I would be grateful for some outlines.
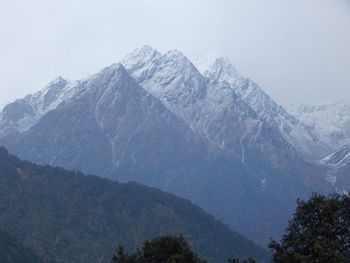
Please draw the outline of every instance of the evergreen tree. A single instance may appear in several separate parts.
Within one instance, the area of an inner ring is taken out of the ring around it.
[[[343,195],[337,194],[326,197],[318,194],[313,194],[309,201],[297,201],[297,207],[294,216],[290,222],[285,234],[282,239],[280,244],[272,240],[269,246],[273,253],[273,262],[294,263],[313,263],[317,262],[324,263],[329,263],[350,262],[350,199],[349,195]]]
[[[206,263],[206,261],[200,259],[191,249],[188,243],[183,236],[162,236],[153,239],[144,243],[142,249],[138,249],[136,253],[129,255],[125,253],[123,248],[121,247],[118,248],[116,255],[114,255],[111,263],[184,263],[182,262],[191,263]]]
[[[242,261],[242,263],[256,263],[256,262],[253,258],[249,257],[248,259]],[[241,261],[239,259],[235,258],[236,259],[229,259],[228,263],[229,262],[230,263],[241,263]]]
[[[111,263],[126,263],[128,258],[128,255],[124,252],[124,248],[121,246],[120,245],[116,251],[116,253],[113,257]]]

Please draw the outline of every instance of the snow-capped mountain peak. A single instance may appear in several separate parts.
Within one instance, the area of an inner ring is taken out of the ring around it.
[[[215,60],[207,71],[205,71],[203,75],[212,81],[216,81],[220,83],[228,83],[231,88],[233,89],[240,99],[250,106],[259,116],[264,117],[275,117],[278,110],[279,110],[280,106],[271,99],[257,84],[241,75],[235,67],[231,63],[227,58],[221,57],[215,58]]]
[[[300,194],[305,195],[307,189],[326,189],[329,185],[326,179],[333,183],[334,179],[340,180],[332,174],[325,178],[322,171],[325,166],[306,162],[301,156],[313,157],[317,161],[328,153],[315,133],[279,105],[254,82],[242,76],[227,59],[218,56],[204,72],[181,52],[174,50],[162,54],[147,45],[127,55],[119,64],[114,64],[83,80],[72,82],[59,77],[42,90],[6,106],[0,121],[0,142],[11,147],[25,158],[42,163],[95,173],[126,181],[131,180],[156,186],[191,198],[230,223],[238,207],[249,208],[243,215],[239,215],[232,227],[243,221],[249,222],[243,231],[251,236],[255,235],[256,221],[249,221],[252,213],[257,213],[257,218],[265,218],[266,224],[260,229],[262,238],[266,235],[265,228],[281,221],[269,215],[280,214],[288,215],[289,211],[283,208],[293,207],[294,201],[286,203]],[[238,201],[226,208],[227,200]],[[271,207],[271,200],[278,200],[278,204]],[[278,207],[277,213],[270,213]]]
[[[229,61],[229,60],[222,57],[218,57],[211,66],[210,69],[204,72],[204,76],[211,81],[222,83],[227,83],[237,96],[239,100],[252,109],[259,118],[262,121],[278,128],[281,134],[289,144],[293,145],[296,150],[303,156],[310,158],[317,158],[321,155],[329,151],[329,149],[324,143],[320,141],[316,133],[314,133],[307,127],[292,115],[287,112],[283,107],[279,105],[265,92],[255,83],[249,79],[242,76]]]
[[[162,55],[150,46],[146,45],[129,54],[118,64],[114,64],[106,68],[84,80],[72,82],[59,77],[54,80],[46,87],[37,93],[30,95],[7,106],[3,109],[0,124],[0,134],[6,134],[9,129],[21,132],[28,130],[43,116],[63,103],[71,100],[81,95],[92,86],[109,87],[108,82],[117,80],[119,71],[125,71],[123,75],[129,75],[142,88],[160,101],[171,111],[186,122],[192,129],[221,148],[228,149],[250,133],[262,123],[271,127],[281,134],[288,143],[294,146],[298,152],[309,154],[315,152],[325,155],[323,148],[317,137],[305,126],[276,103],[254,82],[242,76],[226,58],[216,57],[208,68],[203,72],[203,66],[200,70],[184,54],[177,50],[172,50]],[[224,116],[231,119],[226,122],[237,121],[233,131],[229,130],[223,120]],[[239,137],[236,141],[230,139],[234,134]]]
[[[61,76],[59,76],[54,79],[45,87],[39,92],[44,93],[49,92],[52,87],[53,86],[55,85],[63,87],[68,83],[68,80],[65,79]]]
[[[186,70],[189,69],[197,72],[199,75],[200,73],[196,67],[190,60],[186,55],[179,51],[175,49],[169,51],[162,56],[162,62],[165,63],[172,64],[176,67],[181,68]]]
[[[176,103],[187,104],[192,100],[202,98],[205,94],[205,88],[204,81],[200,73],[188,58],[184,54],[177,50],[172,50],[162,55],[157,52],[151,52],[153,56],[144,56],[138,60],[134,59],[134,55],[129,55],[124,59],[121,62],[134,79],[147,91],[156,97],[162,100],[165,105],[169,108],[173,108],[171,105]],[[172,109],[179,114],[175,108]],[[132,54],[138,53],[135,50]]]
[[[230,87],[234,90],[237,96],[243,101],[251,107],[259,116],[266,117],[276,116],[276,113],[280,107],[280,106],[271,99],[257,84],[250,80],[242,76],[230,62],[227,58],[221,57],[215,58],[215,60],[207,71],[205,71],[203,75],[211,81],[222,83],[228,83]]]
[[[148,64],[151,64],[160,57],[162,56],[159,52],[148,45],[146,45],[141,48],[135,50],[126,56],[121,62],[121,64],[123,64],[125,68],[139,68],[144,66]]]
[[[33,103],[35,101],[38,110],[42,112],[44,112],[48,109],[50,108],[54,108],[63,100],[65,96],[63,96],[65,92],[72,88],[72,85],[68,85],[69,82],[60,76],[59,76],[49,83],[48,85],[38,92],[34,94],[32,98],[31,99]]]
[[[225,112],[230,111],[233,104],[241,105],[245,110],[252,111],[261,120],[279,129],[283,137],[301,153],[306,156],[310,156],[317,152],[316,158],[328,151],[315,135],[293,116],[288,113],[261,89],[257,84],[241,75],[235,68],[228,59],[220,56],[213,59],[205,71],[203,65],[197,61],[193,64],[185,55],[177,50],[170,51],[163,55],[156,52],[151,48],[147,47],[145,52],[135,51],[121,62],[132,76],[140,85],[154,96],[160,99],[166,106],[180,117],[188,122],[193,129],[208,137],[208,131],[201,129],[207,129],[208,123],[221,116]],[[141,52],[140,59],[135,59],[136,54]],[[224,141],[216,142],[221,147]],[[153,55],[144,57],[144,53]],[[198,71],[197,66],[203,74]],[[248,126],[252,124],[243,124]]]
[[[182,52],[176,49],[172,49],[174,50],[171,50],[164,54],[166,57],[170,58],[179,59],[183,59],[187,58]]]
[[[226,81],[230,83],[231,85],[235,85],[237,81],[243,79],[243,75],[242,77],[239,72],[235,69],[228,59],[223,57],[219,57],[215,59],[215,60],[211,65],[208,70],[203,73],[203,75],[209,77],[210,79],[214,79],[218,81]]]
[[[206,71],[210,69],[213,64],[214,64],[216,59],[219,57],[221,57],[222,56],[214,52],[203,55],[191,56],[190,59],[192,62],[196,67],[202,74]]]
[[[2,112],[2,116],[0,124],[0,135],[3,135],[10,131],[24,132],[30,128],[43,116],[50,111],[55,109],[63,102],[69,100],[78,93],[77,86],[78,88],[79,81],[70,81],[59,76],[52,81],[40,91],[25,97],[5,106]]]

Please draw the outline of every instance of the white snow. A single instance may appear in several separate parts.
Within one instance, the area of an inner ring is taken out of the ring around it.
[[[326,176],[326,180],[333,186],[336,184],[337,180],[337,174],[336,170],[332,169],[328,171]]]
[[[6,126],[10,126],[18,132],[24,132],[31,128],[34,125],[46,114],[51,111],[55,109],[62,103],[68,101],[77,95],[80,91],[79,87],[80,81],[72,81],[66,80],[61,77],[58,77],[51,82],[45,87],[43,89],[32,95],[29,95],[22,99],[15,101],[14,104],[19,103],[23,103],[27,105],[31,108],[31,112],[25,112],[23,117],[19,119],[15,122],[12,120],[6,120],[3,118],[0,123],[0,127],[6,127],[1,129],[0,134],[7,131]]]
[[[282,136],[302,155],[312,158],[329,152],[329,148],[320,141],[316,131],[310,127],[302,123],[276,103],[255,83],[241,75],[226,58],[220,57],[205,59],[198,59],[193,63],[183,54],[175,49],[164,54],[163,55],[147,45],[135,51],[124,58],[121,63],[141,87],[158,99],[170,110],[185,121],[192,129],[206,138],[211,142],[221,148],[238,152],[240,156],[244,159],[244,151],[242,144],[245,137],[259,131],[255,128],[260,126],[260,122],[266,122],[279,129]],[[21,132],[28,130],[43,116],[63,103],[71,100],[80,94],[85,86],[81,83],[87,83],[94,79],[98,79],[102,71],[84,80],[75,82],[67,81],[60,77],[51,82],[47,87],[35,94],[28,96],[21,100],[29,104],[33,111],[29,111],[25,116],[14,123],[7,124],[5,120],[0,121],[0,131],[7,131],[9,126]],[[237,134],[232,134],[233,130]]]
[[[314,159],[330,151],[330,149],[317,137],[319,136],[297,119],[286,111],[283,107],[279,105],[270,98],[257,84],[250,80],[243,77],[230,63],[227,59],[222,58],[218,58],[210,68],[203,74],[211,79],[215,79],[221,82],[227,82],[244,103],[253,109],[256,114],[263,120],[274,124],[279,127],[282,135],[299,153],[306,157]]]
[[[261,187],[263,191],[266,189],[267,182],[266,178],[264,178],[260,180],[261,184]]]
[[[320,163],[331,166],[339,168],[347,165],[350,163],[350,144],[347,144],[334,152],[325,157],[320,160]]]
[[[329,152],[329,148],[321,142],[317,136],[309,128],[287,112],[277,104],[256,84],[250,80],[243,77],[226,58],[221,57],[213,58],[196,58],[193,65],[181,52],[174,50],[162,55],[148,46],[147,46],[130,54],[121,62],[142,87],[163,102],[165,106],[189,123],[190,127],[200,133],[221,148],[227,148],[228,143],[221,136],[219,131],[215,135],[208,130],[213,123],[219,123],[226,112],[233,110],[232,105],[236,104],[237,109],[242,106],[237,105],[237,95],[240,103],[251,109],[261,120],[272,123],[280,129],[282,136],[304,156],[311,158],[316,158]],[[241,112],[236,112],[237,116],[242,120],[246,118],[243,125],[242,136],[250,131],[256,121],[248,115],[240,116]],[[210,82],[204,84],[202,74],[206,78]],[[225,129],[226,124],[222,123],[221,131]]]
[[[134,51],[125,57],[121,62],[122,65],[126,68],[132,68],[136,71],[141,68],[141,72],[143,67],[148,67],[154,62],[161,57],[161,54],[146,44],[145,46],[140,49],[138,49]]]
[[[195,66],[202,74],[210,68],[214,63],[217,58],[221,56],[220,55],[216,53],[207,53],[209,54],[204,54],[193,56],[188,57]]]
[[[30,103],[35,111],[35,115],[31,116],[32,115],[26,115],[26,117],[18,121],[18,130],[21,132],[28,130],[31,127],[43,116],[47,113],[57,108],[62,102],[67,101],[76,95],[77,91],[76,87],[77,87],[78,82],[72,82],[66,81],[59,77],[53,81],[41,91],[33,95],[28,97]],[[63,86],[56,90],[54,90],[54,85],[58,85],[60,80],[66,82]],[[49,101],[48,97],[51,97]]]

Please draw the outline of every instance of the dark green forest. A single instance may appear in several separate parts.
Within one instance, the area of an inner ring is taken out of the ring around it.
[[[116,251],[112,258],[111,263],[208,263],[208,262],[200,258],[192,249],[190,245],[184,237],[181,235],[179,236],[160,236],[144,242],[143,246],[137,249],[136,252],[130,254],[125,251],[124,247],[120,246]],[[227,263],[253,263],[257,262],[252,258],[250,257],[241,261],[241,260],[237,258],[233,259],[228,259]]]
[[[53,263],[100,262],[139,263],[154,262],[148,260],[156,257],[160,263],[165,258],[165,262],[233,262],[269,262],[271,257],[268,252],[227,227],[190,202],[167,193],[133,183],[124,184],[94,176],[89,176],[59,168],[45,167],[22,161],[8,154],[6,149],[0,147],[0,235],[0,263]],[[296,209],[283,236],[280,241],[271,241],[272,262],[277,263],[311,263],[315,262],[326,263],[343,263],[350,262],[350,196],[346,194],[335,194],[328,196],[313,194],[308,201],[298,200]]]
[[[4,231],[0,231],[0,263],[44,263],[35,253],[35,252],[31,250],[19,243],[12,237],[7,233]]]
[[[229,257],[245,258],[251,256],[261,260],[268,260],[270,256],[268,252],[227,227],[190,202],[169,194],[133,183],[124,184],[94,176],[88,176],[75,172],[71,172],[58,168],[39,166],[22,161],[11,155],[4,148],[0,148],[0,229],[4,229],[19,242],[37,253],[45,262],[70,263],[85,262],[83,263],[109,262],[117,246],[122,245],[128,250],[132,251],[142,245],[144,241],[160,235],[176,235],[183,234],[198,255],[209,262],[226,262]]]
[[[280,242],[272,240],[269,245],[272,253],[272,263],[346,263],[350,262],[350,196],[347,194],[334,194],[326,196],[314,193],[309,200],[305,201],[301,200],[297,200],[297,208]],[[182,236],[163,236],[145,242],[142,247],[137,249],[136,252],[129,254],[123,247],[119,247],[112,259],[111,263],[179,263],[183,262],[194,263],[207,263],[192,251],[190,246]],[[246,259],[233,258],[228,260],[228,263],[253,263],[257,262],[254,258],[250,257]]]
[[[282,238],[281,242],[271,241],[270,246],[273,253],[273,263],[299,263],[301,262],[310,263],[318,262],[323,263],[345,263],[350,262],[350,196],[347,194],[336,194],[325,196],[314,193],[308,201],[297,200],[297,207],[295,213],[288,226]]]

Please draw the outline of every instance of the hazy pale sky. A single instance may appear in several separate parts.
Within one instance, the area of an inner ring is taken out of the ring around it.
[[[313,104],[333,99],[350,98],[350,0],[97,0],[93,1],[85,0],[0,0],[0,105],[41,89],[51,80],[59,75],[72,79],[77,79],[96,72],[101,68],[118,61],[129,52],[147,43],[162,52],[176,48],[191,57],[208,53],[221,54],[229,58],[234,66],[243,74],[256,82],[279,103],[284,104],[301,102]]]

